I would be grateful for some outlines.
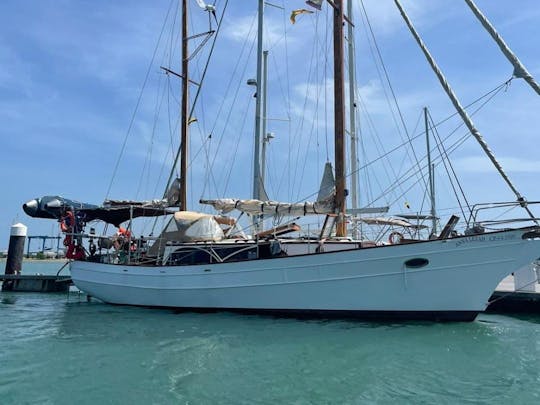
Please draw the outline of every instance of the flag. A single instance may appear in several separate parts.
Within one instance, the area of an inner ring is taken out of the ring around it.
[[[306,4],[317,9],[317,10],[321,10],[321,8],[323,0],[310,0],[306,1]]]
[[[292,24],[295,24],[296,20],[296,16],[302,14],[311,14],[314,12],[309,10],[303,9],[296,9],[298,10],[293,10],[291,13],[290,19]]]

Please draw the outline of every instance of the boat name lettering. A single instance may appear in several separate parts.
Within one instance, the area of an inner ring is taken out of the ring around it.
[[[514,234],[500,234],[498,235],[492,235],[489,237],[489,241],[504,241],[511,240],[516,238],[516,235]]]
[[[516,238],[516,234],[499,234],[495,235],[490,235],[472,236],[461,239],[458,241],[456,241],[456,248],[464,244],[476,242],[483,242],[490,241],[488,242],[499,241],[505,241],[512,240]]]
[[[486,240],[486,236],[471,236],[469,237],[463,238],[458,241],[456,241],[456,247],[458,247],[464,244],[475,242],[485,242]]]

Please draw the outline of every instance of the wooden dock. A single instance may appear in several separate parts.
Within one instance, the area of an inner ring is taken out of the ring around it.
[[[534,285],[536,291],[516,291],[515,289],[514,276],[508,276],[500,283],[490,299],[490,303],[486,311],[489,313],[521,313],[540,314],[540,285],[537,281]]]
[[[39,274],[31,275],[10,275],[0,274],[0,282],[2,282],[2,291],[25,292],[67,292],[72,281],[70,276],[44,275]]]

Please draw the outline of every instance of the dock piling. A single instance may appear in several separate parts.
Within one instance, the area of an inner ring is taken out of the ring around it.
[[[9,244],[5,270],[5,275],[11,275],[20,274],[22,267],[22,263],[24,251],[24,247],[27,233],[27,227],[21,223],[17,223],[11,227]],[[2,291],[10,291],[12,286],[12,281],[5,281],[2,285]]]

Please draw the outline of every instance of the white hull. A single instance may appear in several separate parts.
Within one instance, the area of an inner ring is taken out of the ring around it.
[[[76,286],[90,295],[112,304],[201,309],[223,309],[255,311],[348,313],[395,317],[473,320],[478,312],[485,310],[489,297],[502,279],[512,272],[530,263],[540,255],[540,240],[522,240],[523,229],[474,236],[425,242],[287,257],[216,264],[180,266],[132,266],[76,261],[71,263],[71,275]],[[403,263],[413,258],[427,259],[430,263],[420,268],[409,268]]]

